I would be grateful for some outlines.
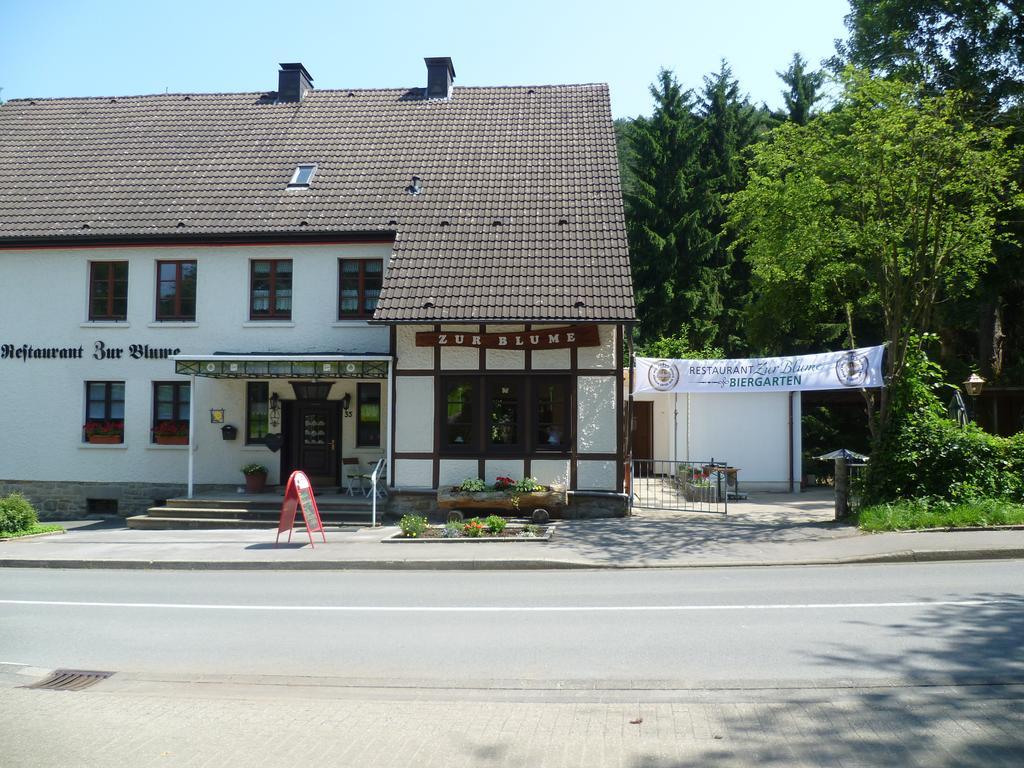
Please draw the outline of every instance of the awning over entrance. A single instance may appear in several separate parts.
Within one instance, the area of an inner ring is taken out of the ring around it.
[[[392,358],[384,355],[232,354],[215,354],[208,355],[178,355],[173,357],[176,374],[226,379],[260,378],[315,379],[327,378],[388,379],[389,364]]]
[[[388,402],[394,402],[394,381],[391,369],[392,357],[388,355],[360,354],[213,353],[208,355],[177,355],[170,358],[175,363],[175,373],[191,376],[191,396],[189,400],[189,424],[195,424],[196,393],[195,388],[196,377],[224,379],[265,379],[272,378],[293,379],[387,379]],[[188,498],[194,498],[195,442],[196,431],[190,428],[188,458]],[[386,457],[392,454],[392,429],[386,429]],[[387,467],[387,484],[391,483],[393,469],[389,460]]]

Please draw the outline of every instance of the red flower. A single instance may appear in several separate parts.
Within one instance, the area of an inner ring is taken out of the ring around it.
[[[153,430],[154,435],[160,437],[169,437],[188,436],[189,432],[189,423],[186,421],[178,421],[170,420],[158,422],[156,426]]]
[[[123,436],[123,421],[88,421],[83,427],[86,437],[97,436]]]

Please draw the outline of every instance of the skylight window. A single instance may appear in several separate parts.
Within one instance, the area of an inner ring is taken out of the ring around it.
[[[288,185],[289,188],[307,188],[309,187],[317,167],[315,164],[300,164],[297,167]]]

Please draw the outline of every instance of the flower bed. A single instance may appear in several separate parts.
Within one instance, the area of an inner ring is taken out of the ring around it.
[[[401,542],[463,543],[482,542],[545,542],[549,541],[554,530],[553,526],[533,526],[534,532],[528,533],[523,530],[525,526],[517,525],[511,525],[499,534],[484,533],[479,536],[453,536],[447,535],[445,526],[428,526],[420,535],[413,537],[407,536],[400,531],[392,536],[383,540],[388,543]]]
[[[383,541],[432,541],[436,542],[459,541],[546,541],[550,539],[552,527],[526,523],[509,524],[505,518],[493,514],[485,519],[475,518],[465,521],[454,519],[443,526],[430,526],[425,517],[417,515],[404,515],[399,522],[400,532]]]

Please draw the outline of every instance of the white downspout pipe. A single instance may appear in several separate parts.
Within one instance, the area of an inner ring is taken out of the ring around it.
[[[196,377],[193,373],[190,378],[189,417],[188,471],[187,496],[189,499],[193,498],[194,492],[194,457],[196,432],[195,413],[196,389]]]

